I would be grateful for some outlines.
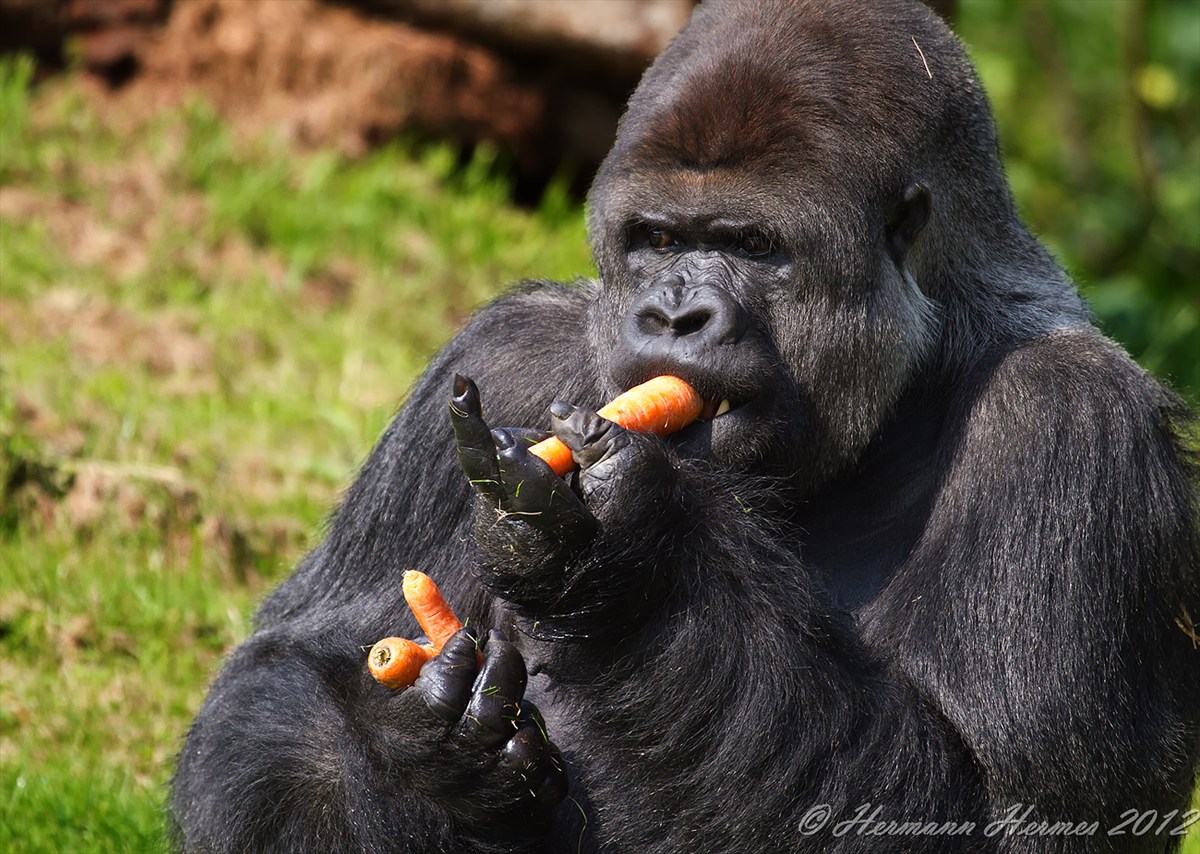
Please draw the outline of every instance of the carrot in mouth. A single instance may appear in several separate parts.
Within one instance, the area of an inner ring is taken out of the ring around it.
[[[629,430],[665,435],[681,430],[699,418],[705,405],[703,399],[688,383],[674,376],[664,375],[650,380],[623,393],[598,411],[599,415]],[[558,476],[564,476],[575,468],[575,463],[570,449],[556,437],[551,437],[530,447],[530,452],[547,463]]]

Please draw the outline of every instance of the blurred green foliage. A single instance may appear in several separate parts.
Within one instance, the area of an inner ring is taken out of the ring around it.
[[[1017,3],[963,0],[956,27],[974,57],[996,113],[1010,181],[1026,222],[1054,250],[1092,305],[1100,325],[1148,369],[1168,381],[1195,404],[1200,397],[1200,3],[1190,0],[1033,0]]]

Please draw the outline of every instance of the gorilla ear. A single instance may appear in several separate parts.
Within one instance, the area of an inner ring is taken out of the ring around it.
[[[910,248],[927,222],[931,211],[931,198],[928,189],[917,182],[908,186],[899,200],[895,202],[889,211],[886,226],[886,234],[890,250],[897,264],[903,263]]]

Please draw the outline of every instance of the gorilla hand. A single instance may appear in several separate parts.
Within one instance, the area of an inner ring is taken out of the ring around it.
[[[571,451],[580,468],[577,484],[586,506],[605,529],[616,529],[626,538],[644,519],[648,523],[660,513],[678,476],[661,440],[649,435],[632,432],[604,418],[592,410],[557,401],[550,406],[553,432]]]
[[[551,407],[552,429],[571,450],[581,469],[568,480],[556,476],[547,464],[529,453],[529,445],[543,437],[516,428],[490,430],[482,418],[479,392],[470,380],[456,375],[450,407],[460,463],[480,497],[474,536],[484,558],[481,581],[495,594],[538,621],[544,633],[594,632],[593,621],[614,626],[623,621],[604,611],[622,610],[624,619],[637,616],[627,603],[634,588],[646,590],[657,578],[656,568],[643,566],[675,526],[677,473],[661,439],[626,430],[591,410],[556,401]],[[627,595],[614,598],[613,590]]]
[[[391,714],[397,725],[389,729],[402,741],[392,746],[398,754],[406,754],[414,771],[413,786],[423,790],[463,818],[523,827],[532,819],[548,819],[567,793],[568,785],[561,754],[546,736],[545,724],[535,706],[523,698],[527,679],[525,664],[517,649],[498,631],[491,632],[483,650],[482,667],[478,664],[476,639],[465,628],[454,635],[439,655],[428,661],[414,685],[394,696]]]
[[[542,461],[529,453],[528,448],[543,436],[532,431],[516,428],[489,429],[483,418],[478,389],[470,379],[456,374],[450,404],[451,419],[455,434],[460,464],[479,494],[499,517],[496,523],[523,521],[530,534],[561,542],[586,537],[595,528],[595,519],[566,482],[560,478]]]
[[[644,506],[650,512],[665,498],[676,473],[662,443],[652,437],[627,430],[588,409],[557,401],[550,406],[553,433],[569,448],[581,470],[571,477],[576,489],[553,472],[547,464],[530,453],[528,449],[545,435],[521,427],[489,429],[483,419],[479,391],[471,379],[455,374],[450,410],[460,464],[476,489],[503,521],[519,520],[527,526],[562,541],[582,542],[606,521],[627,529],[636,508]]]

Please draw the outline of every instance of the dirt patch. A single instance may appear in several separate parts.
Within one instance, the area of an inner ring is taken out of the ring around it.
[[[89,419],[87,424],[62,417],[48,406],[17,390],[12,396],[12,423],[2,427],[33,439],[48,454],[58,457],[68,457],[80,455],[87,444],[89,429],[95,429],[100,425],[108,426],[109,418],[86,400],[77,401],[81,419]],[[0,477],[5,474],[4,460],[0,455]],[[0,315],[9,317],[0,302]],[[5,432],[0,429],[0,442],[5,438]]]
[[[112,304],[97,296],[72,287],[60,287],[51,290],[33,302],[32,319],[37,326],[37,334],[46,337],[67,337],[74,354],[86,363],[94,366],[141,367],[153,375],[175,377],[191,381],[167,386],[170,390],[180,393],[214,392],[217,382],[213,374],[213,346],[194,321],[172,314],[159,311],[152,319],[146,319]]]
[[[346,305],[350,300],[358,274],[356,266],[348,260],[340,260],[317,270],[305,279],[300,292],[301,299],[308,307],[323,311]]]
[[[471,142],[489,139],[530,157],[546,101],[536,86],[519,81],[508,66],[492,52],[446,35],[422,31],[402,23],[368,18],[354,12],[308,0],[245,3],[238,0],[194,0],[176,5],[167,21],[137,52],[141,71],[117,96],[123,101],[151,108],[177,103],[190,92],[200,92],[226,116],[254,134],[270,130],[305,145],[330,145],[354,154],[405,129],[418,128]]]
[[[190,380],[179,391],[202,391],[214,389],[212,346],[193,322],[174,314],[158,313],[151,319],[142,318],[80,288],[60,285],[27,304],[14,300],[0,300],[6,323],[5,333],[15,345],[39,339],[68,339],[72,352],[92,366],[139,366],[158,376],[174,376]],[[89,205],[20,187],[6,187],[0,197],[0,219],[45,223],[52,249],[63,254],[74,266],[101,269],[115,282],[145,274],[149,264],[149,249],[165,227],[158,202],[166,194],[159,181],[141,181],[137,170],[108,180],[108,214],[117,224],[103,221]]]
[[[185,562],[199,549],[227,582],[239,584],[260,583],[260,568],[273,569],[278,563],[295,555],[305,544],[307,530],[295,520],[283,518],[252,520],[204,509],[199,490],[179,468],[164,466],[69,458],[51,460],[29,459],[10,460],[5,482],[0,484],[0,504],[6,513],[43,535],[67,536],[84,543],[102,530],[129,532],[150,529],[165,547],[168,566]]]
[[[691,0],[594,0],[560,5],[528,0],[445,5],[407,0],[188,0],[0,0],[0,32],[8,20],[17,33],[13,47],[33,48],[39,56],[38,79],[66,65],[62,57],[73,55],[87,72],[82,88],[102,103],[106,119],[119,127],[124,113],[144,118],[198,93],[243,135],[276,134],[307,147],[334,147],[353,156],[408,132],[459,142],[466,153],[484,140],[504,150],[518,200],[536,201],[549,180],[567,170],[576,189],[583,189],[613,141],[618,116],[643,67],[691,11]]]
[[[147,267],[146,242],[141,235],[130,234],[101,221],[88,205],[17,186],[5,186],[0,196],[0,218],[18,222],[37,222],[45,226],[53,250],[62,253],[77,266],[102,267],[117,279],[141,275]]]
[[[226,581],[240,585],[259,581],[258,570],[259,565],[276,565],[287,559],[293,559],[306,541],[306,530],[293,520],[282,518],[267,519],[251,524],[224,516],[214,515],[205,518],[197,531],[207,553],[217,557]]]

